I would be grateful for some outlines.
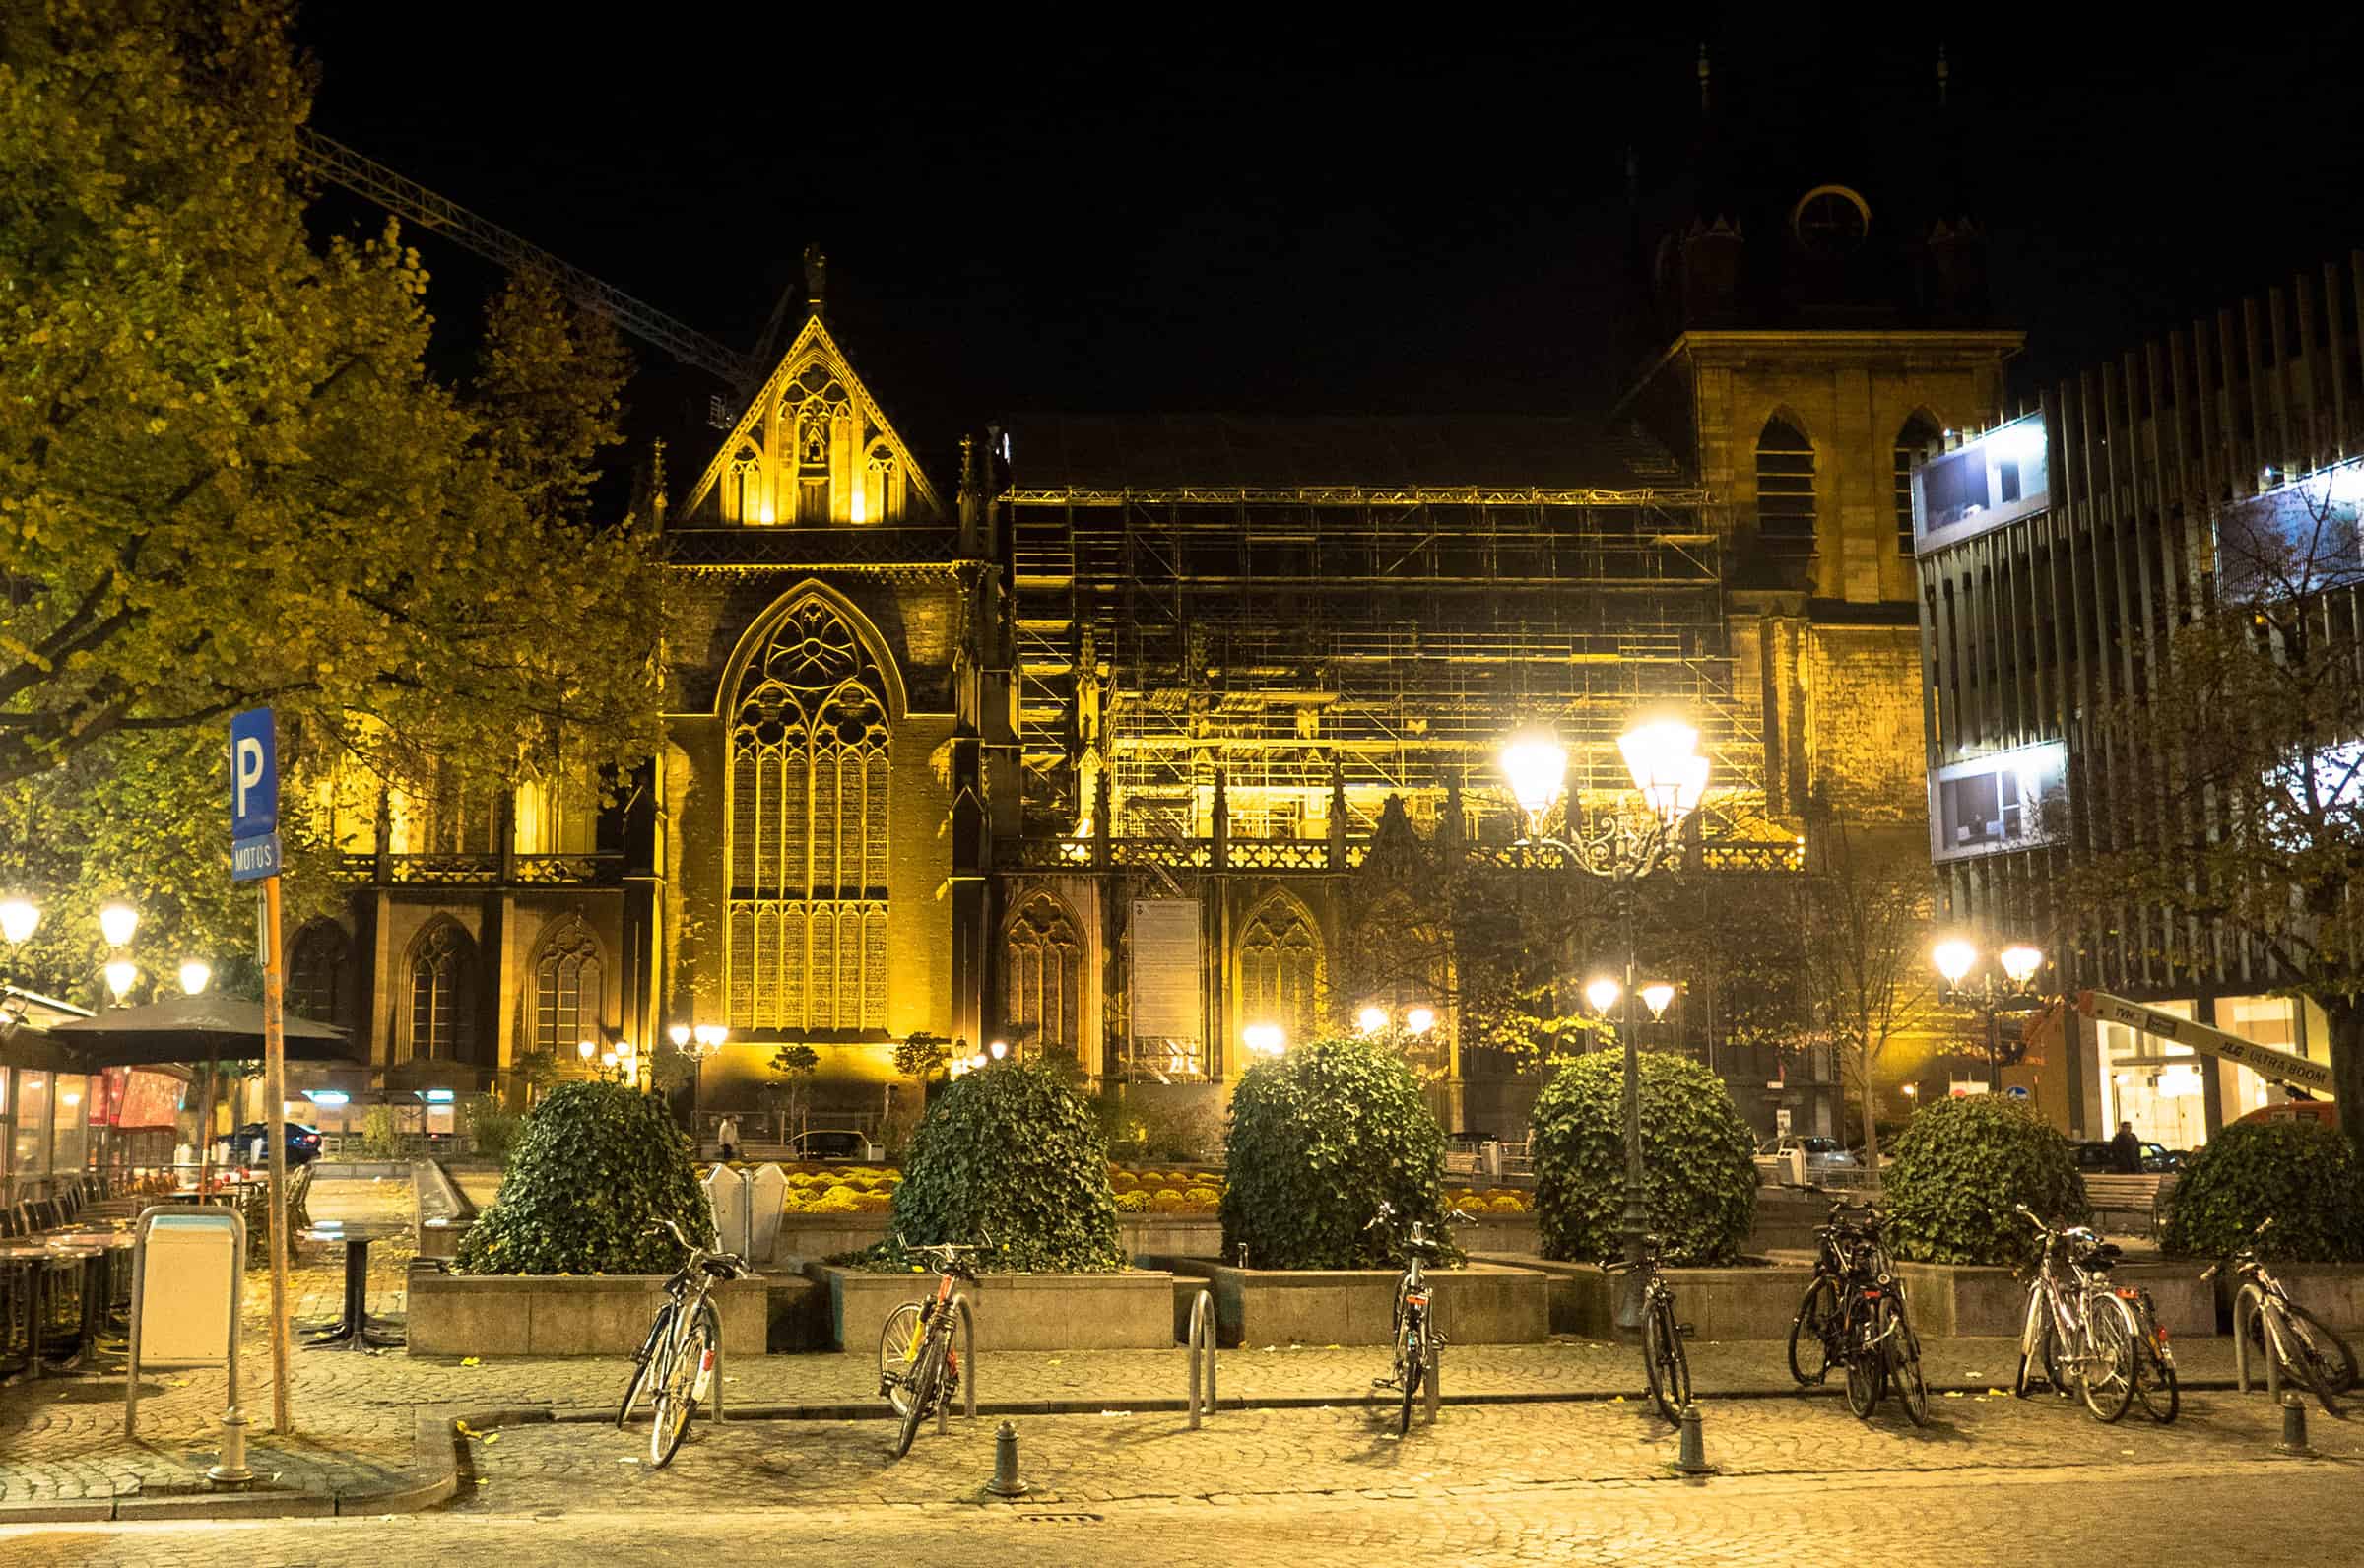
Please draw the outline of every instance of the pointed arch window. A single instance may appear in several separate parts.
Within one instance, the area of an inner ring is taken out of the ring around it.
[[[406,1058],[415,1061],[463,1061],[473,1059],[477,995],[475,945],[457,923],[447,918],[436,921],[414,944],[410,957],[406,1032]]]
[[[733,459],[725,481],[724,501],[728,520],[744,524],[759,524],[771,521],[761,495],[762,474],[760,458],[753,448],[743,448]]]
[[[1798,426],[1779,414],[1768,419],[1757,443],[1755,461],[1759,533],[1766,552],[1777,560],[1803,561],[1814,554],[1816,521],[1815,457],[1810,440]]]
[[[1251,1024],[1276,1023],[1283,1027],[1290,1042],[1299,1043],[1318,1037],[1324,953],[1322,940],[1299,906],[1283,898],[1267,899],[1243,929],[1239,948],[1244,1022]]]
[[[882,676],[849,622],[818,597],[791,608],[744,676],[733,709],[727,943],[729,1023],[734,1028],[759,1030],[879,1030],[886,1024],[890,746]]]
[[[1081,1055],[1083,946],[1075,924],[1057,896],[1039,891],[1023,901],[1007,928],[1005,946],[1006,1019],[1030,1053],[1050,1047]]]
[[[312,1021],[332,1024],[338,1021],[350,945],[343,929],[331,920],[318,920],[301,929],[292,947],[285,1003],[287,1010]]]
[[[1893,455],[1894,490],[1893,494],[1899,553],[1910,558],[1916,548],[1912,494],[1912,472],[1914,464],[1924,456],[1932,444],[1941,439],[1941,430],[1928,416],[1917,412],[1907,420],[1896,439]]]
[[[579,916],[570,916],[558,924],[544,941],[534,963],[535,1000],[532,1035],[534,1049],[556,1053],[566,1061],[578,1041],[592,1036],[602,1013],[604,968],[602,951],[594,934]]]

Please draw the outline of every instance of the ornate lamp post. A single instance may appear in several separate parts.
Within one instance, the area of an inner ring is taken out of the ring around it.
[[[1640,1264],[1649,1215],[1641,1149],[1637,1042],[1632,1003],[1635,992],[1634,900],[1636,882],[1674,861],[1681,825],[1703,797],[1710,770],[1709,758],[1697,752],[1698,732],[1677,718],[1659,718],[1638,723],[1619,738],[1619,749],[1645,810],[1635,817],[1611,808],[1588,833],[1569,813],[1568,838],[1548,836],[1545,819],[1567,797],[1565,750],[1547,730],[1518,737],[1505,747],[1500,759],[1503,774],[1528,822],[1521,844],[1553,848],[1577,869],[1609,882],[1622,894],[1627,946],[1624,979],[1599,977],[1586,987],[1587,998],[1603,1017],[1623,999],[1617,1028],[1623,1055],[1623,1137],[1626,1158],[1621,1233],[1622,1255],[1627,1264]],[[1631,1334],[1641,1326],[1641,1274],[1633,1271],[1619,1275],[1616,1326]],[[1645,1004],[1658,1013],[1674,992],[1655,983],[1643,988]]]
[[[702,1146],[702,1133],[696,1131],[702,1123],[702,1074],[705,1061],[718,1053],[728,1037],[728,1029],[722,1025],[675,1023],[667,1031],[674,1048],[691,1054],[693,1061],[692,1103],[693,1142]]]
[[[1990,1089],[2000,1090],[2000,1049],[1999,1013],[2031,1011],[2037,1001],[2034,979],[2046,960],[2041,949],[2021,942],[2006,946],[1995,957],[2000,970],[1981,967],[1982,954],[1972,942],[1956,936],[1937,943],[1931,956],[1944,983],[1940,995],[1945,1003],[1973,1008],[1983,1014],[1985,1042],[1990,1064]],[[1974,970],[1978,971],[1975,983],[1968,983]]]

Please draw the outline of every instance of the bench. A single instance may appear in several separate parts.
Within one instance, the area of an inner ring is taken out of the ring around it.
[[[2163,1230],[2167,1201],[2178,1177],[2173,1173],[2134,1174],[2086,1173],[2081,1176],[2087,1199],[2094,1211],[2096,1228],[2106,1233],[2157,1235]]]

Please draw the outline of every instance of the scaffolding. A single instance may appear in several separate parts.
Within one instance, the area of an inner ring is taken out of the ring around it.
[[[1207,832],[1217,771],[1226,783],[1234,832],[1247,837],[1312,836],[1343,795],[1352,831],[1366,830],[1391,793],[1425,826],[1455,785],[1472,812],[1493,802],[1496,749],[1513,729],[1548,723],[1569,749],[1579,783],[1598,790],[1625,785],[1613,741],[1639,707],[1679,707],[1697,726],[1716,766],[1714,808],[1739,837],[1761,836],[1764,763],[1760,705],[1736,683],[1718,535],[1703,491],[1663,488],[1609,490],[1349,490],[1329,487],[1288,490],[1014,490],[1006,493],[1015,579],[1021,751],[1029,805],[1073,823],[1089,817],[1091,779],[1108,777],[1114,830],[1125,837],[1195,837]]]

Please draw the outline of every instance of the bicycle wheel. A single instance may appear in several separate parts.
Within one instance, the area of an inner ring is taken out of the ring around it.
[[[2087,1353],[2079,1359],[2077,1381],[2084,1401],[2095,1418],[2112,1424],[2123,1417],[2134,1397],[2137,1353],[2135,1346],[2137,1332],[2130,1309],[2114,1294],[2088,1298]]]
[[[896,1307],[883,1326],[879,1350],[880,1390],[898,1418],[908,1409],[911,1385],[923,1341],[921,1303],[907,1302]]]
[[[719,1338],[713,1313],[707,1307],[670,1339],[658,1374],[650,1449],[652,1468],[662,1469],[671,1463],[685,1438],[712,1369],[712,1359]]]
[[[1790,1329],[1788,1348],[1789,1364],[1795,1381],[1802,1386],[1823,1383],[1827,1375],[1832,1328],[1838,1312],[1836,1289],[1829,1277],[1817,1277],[1806,1292]]]
[[[2295,1359],[2303,1358],[2311,1362],[2318,1388],[2334,1395],[2348,1393],[2357,1381],[2358,1365],[2355,1351],[2345,1339],[2305,1307],[2283,1301],[2287,1345]]]
[[[1680,1409],[1689,1404],[1691,1395],[1687,1358],[1671,1302],[1660,1300],[1645,1319],[1645,1363],[1650,1396],[1662,1417],[1671,1425],[1678,1424]]]
[[[2020,1344],[2020,1352],[2013,1387],[2014,1398],[2025,1400],[2033,1391],[2031,1370],[2041,1373],[2053,1387],[2058,1388],[2052,1344],[2052,1326],[2045,1296],[2040,1288],[2030,1288]]]
[[[2180,1390],[2171,1352],[2161,1345],[2158,1325],[2148,1311],[2137,1309],[2135,1316],[2137,1335],[2135,1341],[2135,1394],[2150,1418],[2161,1425],[2174,1422],[2180,1410]]]
[[[902,1411],[892,1455],[898,1460],[908,1453],[919,1428],[934,1405],[940,1371],[945,1351],[946,1335],[939,1329],[926,1337],[910,1387],[910,1401]]]
[[[649,1334],[634,1362],[618,1413],[616,1424],[619,1430],[627,1425],[641,1395],[647,1390],[662,1346],[669,1339],[678,1305],[669,1299],[658,1311]]]
[[[1918,1427],[1929,1423],[1929,1395],[1921,1363],[1917,1338],[1911,1330],[1903,1304],[1892,1297],[1880,1301],[1876,1321],[1885,1356],[1888,1378],[1913,1424]]]
[[[1860,1419],[1868,1419],[1885,1392],[1885,1358],[1870,1341],[1873,1331],[1867,1315],[1852,1312],[1842,1328],[1842,1344],[1846,1359],[1847,1398],[1850,1409]]]
[[[1409,1315],[1399,1350],[1400,1381],[1402,1386],[1399,1436],[1408,1434],[1413,1406],[1426,1372],[1427,1353],[1425,1319],[1415,1312]]]

